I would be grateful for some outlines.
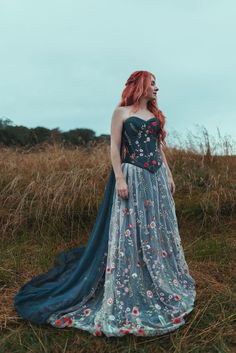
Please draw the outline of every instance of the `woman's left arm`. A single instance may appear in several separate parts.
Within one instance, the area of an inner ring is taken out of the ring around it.
[[[162,143],[160,143],[160,147],[159,147],[162,158],[165,164],[167,170],[168,176],[172,177],[172,174],[167,162],[165,154],[162,147]]]
[[[167,171],[168,178],[168,182],[170,187],[170,189],[173,195],[175,192],[175,183],[174,183],[172,174],[167,162],[165,154],[162,148],[162,143],[160,143],[159,147],[160,151],[163,161],[165,164]]]

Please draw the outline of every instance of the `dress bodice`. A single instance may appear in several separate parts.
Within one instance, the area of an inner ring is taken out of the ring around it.
[[[160,137],[160,121],[155,116],[147,120],[142,119],[136,116],[131,116],[124,121],[122,130],[121,153],[121,162],[130,163],[140,167],[148,170],[153,173],[159,169],[163,162],[160,151],[159,147]]]

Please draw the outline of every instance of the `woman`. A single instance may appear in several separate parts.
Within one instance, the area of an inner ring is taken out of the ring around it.
[[[122,93],[122,99],[119,105],[114,111],[111,124],[111,158],[112,166],[98,214],[86,247],[76,248],[58,255],[52,268],[47,272],[34,277],[21,288],[15,298],[15,308],[22,317],[36,324],[49,324],[58,328],[73,327],[88,331],[94,335],[119,336],[130,334],[141,336],[161,335],[175,330],[185,323],[184,317],[193,310],[196,295],[195,280],[191,277],[180,240],[173,196],[176,188],[162,148],[166,133],[164,129],[165,118],[157,105],[156,95],[158,90],[155,76],[147,71],[135,71],[129,78]]]

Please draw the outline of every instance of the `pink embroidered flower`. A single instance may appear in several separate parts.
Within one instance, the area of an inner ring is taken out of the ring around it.
[[[102,334],[102,332],[98,330],[96,330],[95,333],[96,336],[101,336]]]
[[[125,287],[124,290],[125,292],[129,292],[129,288],[127,287]]]
[[[84,310],[84,314],[87,316],[90,315],[91,311],[91,309],[88,309],[88,308]]]
[[[150,226],[152,229],[155,228],[155,222],[153,220],[150,224]]]
[[[128,329],[120,329],[120,332],[124,334],[130,334],[130,332],[131,328],[126,328]]]
[[[145,331],[143,329],[139,329],[138,332],[140,335],[144,335]]]
[[[62,325],[62,321],[58,319],[58,320],[55,321],[55,325],[59,327],[60,326]]]
[[[177,302],[178,301],[182,298],[180,296],[176,294],[175,296],[174,294],[174,298]]]
[[[113,303],[113,299],[111,297],[107,300],[107,304],[111,305]]]
[[[148,167],[149,166],[149,162],[147,160],[144,164],[144,167]]]
[[[155,121],[151,123],[151,125],[156,126],[157,124],[157,122]]]
[[[128,227],[131,228],[134,226],[130,223],[129,225],[128,223]]]
[[[153,292],[150,290],[149,290],[146,292],[148,297],[152,298],[153,296]]]
[[[156,165],[157,162],[154,160],[152,160],[152,164],[155,165]]]
[[[181,317],[175,317],[177,318],[173,318],[171,321],[176,324],[181,322]]]
[[[71,326],[73,322],[73,320],[72,319],[68,317],[64,317],[63,319],[64,323],[68,326]]]
[[[133,310],[132,311],[135,316],[138,316],[139,315],[139,311],[138,307],[133,307]]]
[[[165,257],[167,256],[167,253],[164,249],[162,252],[162,256]]]

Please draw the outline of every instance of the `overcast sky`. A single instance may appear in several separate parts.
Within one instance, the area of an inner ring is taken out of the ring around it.
[[[184,134],[188,131],[196,132],[196,124],[206,127],[210,134],[217,135],[217,127],[222,133],[236,138],[235,64],[236,60],[235,37],[235,24],[236,2],[232,0],[118,0],[69,0],[63,1],[57,0],[0,0],[0,118],[10,118],[14,124],[30,127],[42,126],[50,128],[58,127],[63,131],[75,128],[92,128],[97,135],[110,133],[110,124],[113,111],[119,102],[125,82],[132,72],[138,70],[148,70],[156,74],[158,89],[158,105],[166,117],[166,131],[170,136],[173,130]]]

